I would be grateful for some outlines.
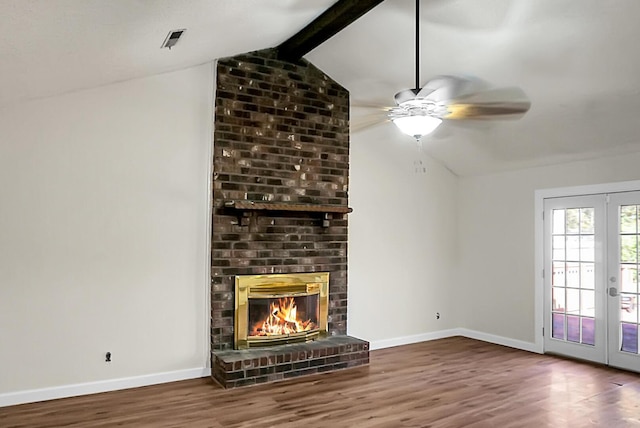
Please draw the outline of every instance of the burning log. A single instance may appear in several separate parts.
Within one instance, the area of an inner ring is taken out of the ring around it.
[[[302,332],[317,328],[315,323],[309,319],[305,321],[298,319],[297,312],[297,308],[294,297],[280,298],[275,302],[271,302],[270,311],[266,319],[254,326],[253,335],[262,336],[279,335],[283,335]]]
[[[281,321],[287,323],[285,322],[290,322],[287,318],[285,314],[278,308],[277,308],[272,312],[272,316],[273,315],[279,319]]]

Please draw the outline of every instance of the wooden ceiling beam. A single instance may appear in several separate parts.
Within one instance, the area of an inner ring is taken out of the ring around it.
[[[296,61],[352,23],[384,0],[339,0],[300,31],[277,47],[278,54],[278,58],[282,60],[292,61]]]

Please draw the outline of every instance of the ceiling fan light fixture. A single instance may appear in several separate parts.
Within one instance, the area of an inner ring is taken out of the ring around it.
[[[419,144],[422,137],[431,133],[443,122],[438,116],[442,106],[438,105],[432,101],[426,99],[426,96],[433,92],[433,88],[419,88],[419,81],[420,74],[419,69],[420,60],[419,55],[420,51],[419,46],[419,23],[420,19],[419,8],[419,4],[420,0],[416,0],[416,11],[415,15],[416,21],[415,27],[416,33],[415,88],[401,91],[395,95],[395,100],[398,107],[391,109],[389,116],[392,121],[402,132],[415,138]]]
[[[392,119],[393,123],[404,133],[413,137],[419,141],[422,137],[431,133],[442,123],[442,119],[436,117],[425,115],[413,115],[411,116],[398,117]]]

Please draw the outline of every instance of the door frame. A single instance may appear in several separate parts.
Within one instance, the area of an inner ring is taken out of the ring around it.
[[[636,191],[640,191],[640,180],[628,181],[567,187],[539,189],[534,191],[534,282],[535,286],[534,305],[535,344],[534,348],[537,353],[544,353],[544,342],[543,338],[544,318],[544,218],[544,199],[577,196],[584,196],[600,194]]]

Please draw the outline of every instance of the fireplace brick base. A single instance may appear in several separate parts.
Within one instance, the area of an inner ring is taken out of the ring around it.
[[[308,343],[283,345],[266,348],[239,350],[213,351],[212,356],[213,367],[212,372],[212,377],[225,388],[232,388],[278,381],[303,376],[365,365],[369,363],[369,342],[348,336],[333,336]]]

